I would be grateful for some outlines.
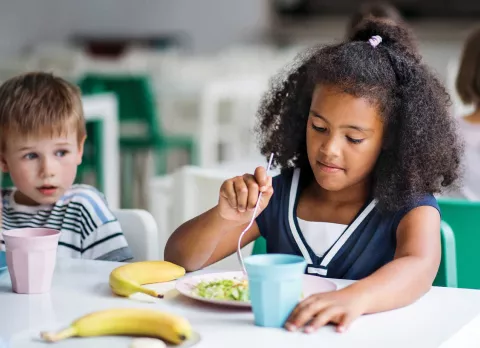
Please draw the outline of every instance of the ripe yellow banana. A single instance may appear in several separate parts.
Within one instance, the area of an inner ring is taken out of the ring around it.
[[[56,333],[46,332],[40,333],[43,339],[50,342],[54,342],[75,336],[82,337],[116,335],[141,336],[159,338],[175,344],[179,344],[191,337],[192,331],[190,323],[183,317],[172,314],[150,309],[123,308],[121,309],[112,309],[95,312],[84,316],[76,320],[67,328]]]
[[[112,271],[109,278],[109,283],[112,290],[116,295],[128,297],[134,293],[140,292],[155,297],[161,298],[164,296],[155,291],[144,287],[141,285],[165,282],[180,278],[185,274],[185,269],[182,267],[166,261],[144,261],[142,262],[136,262],[124,265],[117,268]]]

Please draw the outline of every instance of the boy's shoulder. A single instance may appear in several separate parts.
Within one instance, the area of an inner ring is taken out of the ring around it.
[[[69,188],[57,202],[61,204],[67,204],[71,202],[81,202],[94,200],[100,202],[107,204],[106,200],[103,194],[96,188],[92,186],[84,184],[74,184]]]
[[[101,222],[104,223],[116,219],[108,206],[108,204],[103,194],[99,190],[92,186],[83,184],[75,184],[69,189],[63,195],[55,204],[57,207],[68,206],[79,210],[90,215],[100,218]]]

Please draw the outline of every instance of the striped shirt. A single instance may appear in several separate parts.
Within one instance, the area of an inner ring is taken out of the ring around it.
[[[42,227],[61,231],[57,252],[57,257],[119,261],[125,261],[131,259],[132,255],[119,222],[110,210],[104,197],[99,191],[89,185],[74,185],[53,205],[26,206],[16,203],[14,199],[15,189],[2,189],[2,228],[6,230],[31,227]],[[4,248],[4,243],[1,239],[2,249]]]

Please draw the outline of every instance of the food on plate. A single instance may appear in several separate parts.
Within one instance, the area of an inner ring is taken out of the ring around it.
[[[220,280],[206,281],[201,281],[197,284],[195,286],[193,290],[193,294],[206,299],[238,301],[246,302],[249,301],[248,281],[245,279],[218,279]]]

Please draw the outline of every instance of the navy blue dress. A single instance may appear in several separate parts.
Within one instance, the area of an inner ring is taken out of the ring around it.
[[[267,207],[256,219],[261,235],[267,240],[267,253],[282,253],[299,255],[304,257],[308,264],[306,273],[331,278],[358,280],[371,274],[387,263],[393,260],[396,247],[396,233],[399,222],[411,210],[420,206],[431,206],[440,211],[437,201],[433,195],[428,194],[398,212],[381,212],[376,206],[377,201],[373,199],[367,202],[352,222],[337,240],[322,257],[316,255],[303,236],[297,220],[296,212],[302,186],[301,173],[300,169],[290,169],[284,171],[279,175],[273,178],[274,193]]]

